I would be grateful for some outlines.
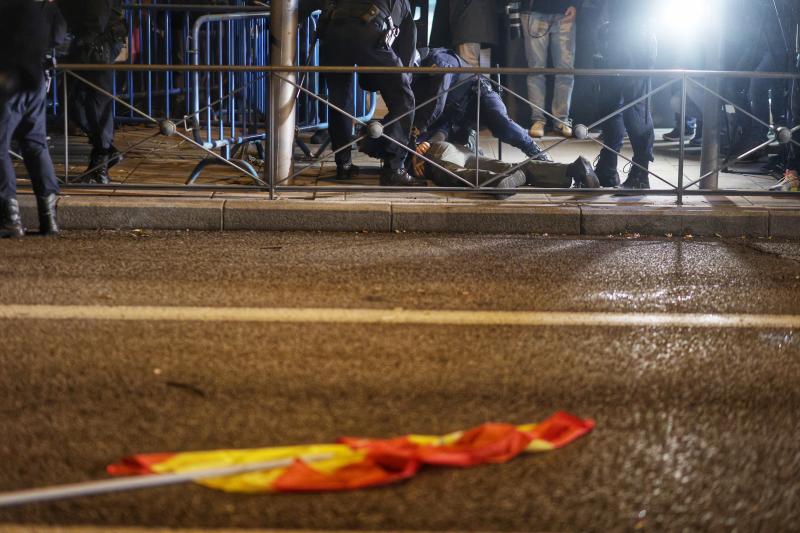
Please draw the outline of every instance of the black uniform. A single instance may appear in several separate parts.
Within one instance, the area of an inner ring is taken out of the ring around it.
[[[77,63],[113,63],[121,50],[127,33],[120,0],[58,0],[59,7],[74,38],[67,61]],[[100,166],[99,170],[85,177],[87,181],[108,183],[107,167],[117,161],[117,152],[113,144],[114,134],[113,99],[78,80],[73,78],[69,86],[71,118],[87,135],[92,146],[92,152],[89,168]],[[113,93],[114,75],[112,71],[82,72],[76,73],[109,93]]]
[[[458,131],[470,130],[476,122],[477,110],[476,106],[480,105],[481,125],[486,125],[494,136],[503,142],[520,149],[528,158],[542,154],[541,158],[547,160],[546,156],[528,133],[508,116],[507,108],[488,80],[482,79],[480,83],[480,99],[477,98],[477,81],[471,73],[447,73],[445,74],[419,74],[414,76],[412,87],[417,102],[420,107],[415,115],[414,126],[421,132],[426,132],[428,136],[421,136],[418,140],[426,140],[429,136],[441,131],[446,139]],[[420,49],[420,67],[464,67],[469,65],[454,52],[445,48]],[[433,102],[423,106],[422,104],[435,97]],[[456,137],[450,139],[456,142],[462,141]]]
[[[322,17],[329,17],[321,31],[321,45],[320,61],[323,66],[409,66],[413,59],[416,43],[416,29],[408,0],[338,0],[334,9]],[[403,146],[392,143],[387,148],[387,157],[384,161],[385,170],[399,172],[403,168],[407,153],[404,147],[408,145],[413,116],[414,96],[411,88],[409,74],[391,74],[359,75],[359,83],[364,90],[379,91],[389,110],[386,121],[390,121],[407,113],[405,117],[385,128],[383,132]],[[325,76],[331,103],[353,114],[353,76],[349,74],[334,74]],[[351,142],[352,122],[350,118],[331,108],[329,115],[329,131],[333,149],[337,150]],[[390,16],[393,25],[399,28],[399,35],[391,47],[384,41]],[[350,165],[351,155],[349,148],[336,154],[337,167],[341,168]],[[379,11],[373,15],[368,14],[372,5]]]
[[[654,67],[657,53],[656,39],[648,24],[648,12],[654,3],[647,0],[608,0],[609,23],[604,45],[605,69],[650,69]],[[623,146],[624,134],[628,134],[633,152],[633,161],[646,169],[653,160],[654,130],[649,101],[646,99],[601,124],[603,143],[612,149],[602,149],[596,170],[603,187],[618,185],[617,154]],[[599,114],[605,116],[648,93],[650,82],[648,77],[607,77],[600,81]],[[625,186],[636,188],[649,188],[648,173],[634,165]]]
[[[12,140],[16,140],[33,185],[40,213],[40,229],[45,233],[57,233],[55,218],[56,195],[60,192],[49,153],[46,134],[46,85],[44,71],[45,52],[50,44],[50,32],[43,10],[43,5],[29,0],[0,0],[0,83],[0,236],[21,236],[25,233],[20,220],[16,194],[16,176],[9,152]]]

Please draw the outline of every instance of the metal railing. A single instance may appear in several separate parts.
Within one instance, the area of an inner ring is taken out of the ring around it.
[[[766,78],[780,80],[799,80],[799,74],[713,71],[659,70],[628,70],[576,69],[492,68],[330,67],[308,66],[283,67],[235,65],[226,66],[178,65],[60,65],[65,76],[72,76],[100,90],[79,75],[81,71],[111,70],[140,72],[233,73],[240,72],[266,76],[271,90],[285,82],[332,112],[342,113],[358,125],[367,126],[366,120],[338,107],[300,83],[288,80],[286,74],[364,73],[373,75],[399,73],[426,74],[462,73],[471,75],[472,82],[483,79],[530,106],[534,104],[489,76],[495,75],[566,74],[591,77],[660,77],[668,80],[649,91],[638,99],[587,125],[574,125],[575,138],[562,139],[544,149],[549,152],[564,143],[579,141],[592,143],[599,148],[609,149],[602,140],[588,134],[590,130],[630,107],[677,84],[681,85],[681,116],[685,120],[687,92],[690,86],[698,87],[710,97],[732,107],[771,130],[774,138],[763,142],[758,148],[762,148],[772,143],[800,145],[793,137],[800,127],[779,127],[762,121],[721,94],[708,88],[704,80],[715,78]],[[329,161],[335,152],[329,153],[287,176],[277,176],[269,171],[270,165],[266,165],[259,176],[213,152],[192,137],[190,118],[176,119],[153,116],[110,94],[120,104],[158,128],[156,134],[175,135],[245,176],[251,176],[256,186],[234,186],[239,189],[269,191],[271,199],[279,192],[299,191],[396,192],[444,192],[504,194],[510,191],[480,184],[478,167],[474,183],[456,175],[440,165],[381,132],[380,137],[437,167],[464,185],[457,187],[390,187],[347,185],[295,185],[290,182],[309,168]],[[666,184],[670,188],[641,190],[612,189],[615,195],[673,195],[680,206],[684,196],[698,195],[799,196],[795,193],[754,190],[725,189],[707,190],[695,189],[707,174],[720,171],[731,159],[718,163],[714,169],[696,177],[686,175],[685,137],[682,133],[679,143],[678,169],[677,176],[664,176],[642,166],[650,176]],[[575,196],[607,194],[609,189],[522,188],[513,190],[517,194],[538,194],[567,193]],[[275,114],[269,109],[264,127],[266,141],[271,145],[274,138],[268,133],[275,130]],[[512,166],[494,181],[517,170],[534,158],[529,158]],[[481,127],[480,105],[476,105],[475,124],[479,132]],[[350,149],[365,137],[360,137],[338,150]],[[623,154],[615,150],[617,155],[633,165],[639,165]],[[734,157],[740,159],[749,155],[744,153]],[[425,105],[430,102],[417,102],[417,107]],[[170,185],[163,185],[159,188],[175,188]],[[141,188],[155,188],[149,184]],[[215,189],[221,186],[204,186]]]

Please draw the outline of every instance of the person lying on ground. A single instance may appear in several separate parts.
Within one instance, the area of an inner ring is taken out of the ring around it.
[[[423,142],[417,148],[417,154],[424,156],[431,162],[417,156],[412,158],[411,174],[420,179],[429,179],[441,187],[459,187],[467,185],[463,180],[469,183],[475,183],[477,168],[477,179],[481,187],[514,188],[525,185],[540,188],[601,188],[590,161],[583,157],[579,157],[571,164],[531,160],[526,162],[520,168],[513,170],[520,164],[497,160],[484,156],[479,156],[462,145],[446,142]]]

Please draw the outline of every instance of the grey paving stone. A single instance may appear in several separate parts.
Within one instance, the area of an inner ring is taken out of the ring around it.
[[[579,207],[523,206],[508,205],[495,206],[460,204],[436,205],[404,204],[393,204],[392,229],[398,231],[436,232],[447,233],[525,233],[575,235],[580,234],[580,211]]]
[[[165,198],[156,199],[146,198],[67,197],[62,197],[58,205],[59,220],[63,229],[161,229],[218,231],[222,229],[222,212],[224,202],[219,200]]]
[[[800,209],[769,209],[770,220],[769,225],[769,237],[792,239],[800,239]]]
[[[280,231],[298,230],[319,231],[358,231],[387,232],[391,230],[391,206],[387,203],[368,204],[364,203],[325,202],[321,203],[310,201],[262,201],[230,200],[225,203],[223,226],[225,230],[257,230]]]

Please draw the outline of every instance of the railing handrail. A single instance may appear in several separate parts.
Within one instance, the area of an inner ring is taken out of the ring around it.
[[[779,79],[800,79],[800,73],[741,71],[689,70],[669,69],[650,70],[638,69],[569,69],[514,67],[496,68],[458,67],[383,67],[361,66],[259,66],[237,65],[167,65],[103,64],[85,64],[63,63],[55,67],[60,70],[85,71],[109,71],[136,72],[147,71],[162,72],[167,71],[190,72],[266,72],[289,73],[297,72],[326,73],[365,73],[369,74],[394,73],[442,74],[462,73],[491,75],[495,74],[506,75],[541,74],[568,75],[594,77],[607,77],[611,76],[628,77],[654,76],[675,77],[683,76],[694,77],[750,78]]]
[[[151,4],[147,5],[133,4],[125,4],[121,7],[126,10],[155,11],[195,12],[212,13],[254,12],[258,12],[269,11],[270,7],[258,6],[216,6],[197,4]]]

